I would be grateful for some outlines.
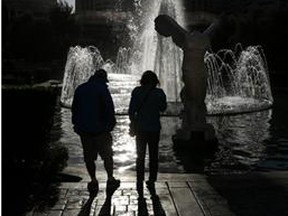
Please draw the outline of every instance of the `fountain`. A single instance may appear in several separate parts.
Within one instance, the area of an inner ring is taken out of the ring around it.
[[[67,57],[61,97],[61,103],[65,106],[71,106],[74,91],[77,86],[85,81],[94,73],[95,69],[103,68],[108,71],[110,83],[109,86],[116,105],[116,113],[126,113],[127,109],[131,90],[137,85],[137,81],[144,70],[154,70],[158,75],[160,80],[161,86],[167,95],[169,106],[175,109],[168,109],[171,114],[179,114],[182,106],[180,102],[180,91],[182,87],[181,76],[181,65],[183,56],[182,52],[173,42],[171,38],[165,38],[158,36],[154,28],[154,19],[159,14],[167,14],[177,20],[180,24],[184,25],[184,19],[181,12],[182,7],[180,1],[166,0],[142,3],[135,0],[135,11],[131,14],[133,15],[127,25],[130,30],[130,38],[133,43],[119,48],[115,63],[110,60],[104,60],[101,55],[100,51],[95,47],[71,47]],[[216,53],[211,52],[207,52],[204,60],[209,72],[207,96],[205,102],[207,106],[208,114],[226,114],[257,111],[269,108],[273,102],[270,86],[268,69],[264,53],[261,46],[250,46],[244,49],[238,44],[234,50],[221,50]],[[118,84],[124,82],[126,84]]]
[[[237,44],[234,51],[226,49],[227,50],[221,50],[216,53],[206,53],[204,60],[207,67],[209,75],[208,80],[208,89],[205,103],[206,101],[207,109],[209,114],[223,114],[240,113],[257,111],[269,108],[273,103],[273,99],[271,91],[269,78],[268,69],[264,53],[261,46],[250,46],[243,50],[240,44]]]

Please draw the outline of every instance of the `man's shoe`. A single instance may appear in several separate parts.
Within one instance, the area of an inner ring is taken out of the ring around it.
[[[138,200],[138,215],[141,216],[147,216],[149,215],[148,212],[146,200],[143,196],[141,197],[139,197]]]
[[[111,179],[107,180],[106,192],[110,194],[115,192],[115,190],[117,190],[120,186],[120,182],[122,182],[118,179],[112,178],[114,179]]]
[[[90,195],[94,195],[96,196],[99,190],[99,186],[98,181],[94,182],[92,181],[88,183],[87,188],[90,194]]]

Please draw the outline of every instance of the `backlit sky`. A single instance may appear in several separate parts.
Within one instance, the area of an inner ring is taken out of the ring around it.
[[[68,4],[73,6],[74,10],[75,8],[75,0],[65,0]]]

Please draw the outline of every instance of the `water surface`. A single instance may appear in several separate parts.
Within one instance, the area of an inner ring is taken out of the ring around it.
[[[279,170],[288,169],[288,120],[286,110],[288,110],[288,105],[286,102],[287,94],[283,93],[274,93],[274,106],[270,109],[262,111],[243,114],[231,115],[207,116],[207,121],[214,126],[219,143],[219,149],[212,160],[205,161],[203,171],[209,173],[243,173],[254,169],[267,170]],[[127,113],[131,92],[134,87],[138,85],[140,76],[112,74],[108,77],[110,81],[109,88],[113,98],[117,115],[117,123],[112,133],[113,137],[113,144],[115,167],[118,172],[122,172],[135,170],[136,153],[135,138],[129,136],[128,132],[129,126],[129,121]],[[191,172],[190,166],[190,162],[184,166],[183,161],[173,149],[172,137],[180,126],[181,120],[178,116],[182,107],[169,102],[169,110],[161,119],[162,125],[159,154],[159,166],[160,172]],[[67,108],[60,108],[57,112],[55,118],[55,126],[51,133],[61,135],[58,141],[69,149],[69,157],[68,166],[72,167],[83,166],[83,160],[82,149],[79,137],[74,133],[71,121],[71,110]],[[98,160],[98,168],[103,169],[102,160]],[[148,160],[146,160],[146,168],[148,164]]]

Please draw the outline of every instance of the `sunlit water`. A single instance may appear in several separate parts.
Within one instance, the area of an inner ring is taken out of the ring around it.
[[[171,37],[163,37],[158,34],[154,26],[154,19],[160,14],[167,14],[178,22],[181,26],[185,27],[185,11],[183,1],[164,0],[154,1],[142,1],[134,0],[134,8],[129,15],[129,19],[127,19],[127,34],[123,40],[121,47],[118,47],[118,53],[111,53],[111,58],[117,56],[114,62],[109,58],[104,59],[99,49],[93,46],[81,47],[79,46],[71,47],[68,53],[65,68],[61,98],[61,103],[67,107],[71,106],[75,88],[80,84],[86,81],[93,74],[96,69],[103,68],[110,74],[115,74],[122,75],[126,82],[122,81],[121,86],[111,85],[114,86],[113,91],[126,91],[126,86],[134,85],[132,81],[140,77],[143,72],[147,70],[152,70],[158,75],[161,85],[167,96],[167,101],[175,103],[180,102],[180,92],[183,86],[182,79],[182,67],[183,53],[181,49],[175,45]],[[269,108],[273,103],[273,98],[271,92],[268,68],[265,55],[261,46],[249,46],[244,48],[238,43],[234,49],[223,49],[216,52],[211,50],[207,51],[204,57],[204,61],[208,72],[206,103],[209,114],[225,114],[247,112]],[[116,112],[125,113],[125,106],[118,106]],[[170,105],[168,113],[178,114],[179,109],[174,106],[176,109],[174,113]],[[114,9],[121,12],[121,4],[117,4]],[[112,42],[110,46],[116,46]],[[120,98],[116,97],[117,103]]]
[[[283,136],[284,132],[276,136],[274,130],[278,131],[279,122],[275,120],[275,116],[280,115],[276,108],[259,112],[255,112],[246,114],[214,116],[207,116],[207,120],[214,126],[220,145],[214,159],[205,165],[204,171],[208,173],[242,173],[254,169],[288,169],[288,160],[287,156],[288,150],[288,144],[287,137]],[[117,115],[117,124],[112,133],[113,137],[113,144],[115,167],[118,172],[122,173],[128,171],[135,170],[136,154],[135,139],[129,136],[128,131],[129,120],[126,114]],[[160,172],[175,172],[179,173],[186,172],[181,161],[173,149],[172,136],[180,126],[182,120],[177,116],[161,116],[161,122],[162,126],[159,153],[159,166]],[[69,154],[68,166],[73,167],[78,167],[84,164],[81,144],[78,135],[74,133],[71,121],[71,109],[62,107],[57,114],[56,124],[61,127],[57,129],[61,136],[59,142],[68,148]],[[109,74],[109,86],[115,105],[116,113],[126,113],[128,106],[132,89],[138,84],[138,76]],[[98,167],[103,170],[103,163],[98,159]],[[148,160],[146,160],[146,167],[148,167]],[[230,98],[226,98],[229,103]],[[147,154],[146,159],[149,159]]]

